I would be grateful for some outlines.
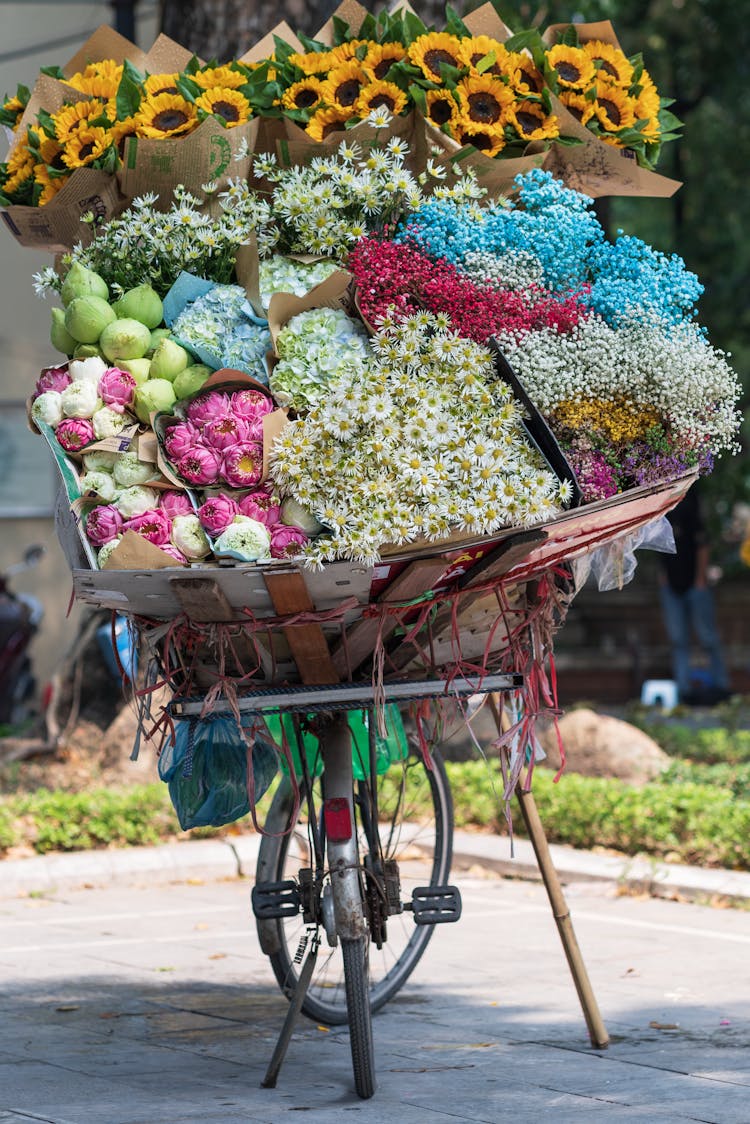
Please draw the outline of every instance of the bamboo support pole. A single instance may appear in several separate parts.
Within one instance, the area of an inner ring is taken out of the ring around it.
[[[529,838],[532,843],[540,871],[583,1013],[592,1047],[602,1049],[609,1045],[609,1036],[601,1016],[575,934],[570,913],[555,866],[553,862],[544,830],[532,792],[524,792],[519,782],[515,790]],[[499,695],[492,694],[489,701],[498,732],[503,732],[506,719]]]

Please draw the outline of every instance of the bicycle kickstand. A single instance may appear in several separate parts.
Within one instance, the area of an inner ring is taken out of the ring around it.
[[[313,974],[320,944],[320,938],[317,928],[313,934],[308,952],[299,974],[298,980],[276,1045],[264,1078],[261,1083],[262,1088],[274,1088],[293,1033],[295,1023],[300,1011]]]

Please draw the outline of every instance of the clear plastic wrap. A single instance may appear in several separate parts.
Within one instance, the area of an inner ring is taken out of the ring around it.
[[[675,553],[675,542],[672,527],[665,514],[632,531],[626,532],[604,545],[573,561],[572,566],[576,588],[580,590],[589,579],[595,582],[600,592],[621,589],[632,580],[637,566],[636,549],[650,549],[665,553]]]

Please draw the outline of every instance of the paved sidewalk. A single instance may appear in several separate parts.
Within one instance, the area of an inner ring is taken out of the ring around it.
[[[0,862],[0,898],[70,888],[141,883],[155,884],[192,878],[253,877],[261,838],[254,833],[217,840],[189,841],[164,846],[54,854]],[[739,902],[750,901],[750,873],[663,863],[643,856],[634,858],[582,851],[566,846],[550,845],[550,853],[563,884],[594,881],[664,897],[677,896],[702,903],[720,898]],[[507,876],[525,879],[538,877],[538,865],[530,841],[516,838],[511,849],[509,838],[477,832],[456,832],[454,838],[454,868],[478,866]]]
[[[440,927],[410,982],[374,1022],[379,1089],[373,1101],[360,1102],[353,1093],[347,1031],[300,1022],[275,1090],[259,1087],[287,1007],[260,952],[249,909],[249,881],[235,876],[215,880],[115,886],[97,889],[48,891],[37,897],[6,897],[0,904],[0,991],[4,997],[0,1034],[0,1122],[9,1124],[282,1124],[303,1118],[311,1124],[378,1124],[394,1118],[402,1124],[517,1124],[644,1121],[746,1124],[750,1118],[750,913],[647,898],[616,896],[605,881],[571,884],[568,896],[578,939],[612,1043],[607,1050],[592,1050],[544,890],[532,881],[508,880],[489,872],[457,874],[466,907],[459,925]]]

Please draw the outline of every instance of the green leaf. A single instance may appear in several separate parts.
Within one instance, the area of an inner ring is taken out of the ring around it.
[[[181,75],[179,75],[176,81],[176,86],[180,94],[189,102],[194,103],[198,97],[200,97],[203,90],[197,83]]]
[[[425,114],[427,109],[426,94],[424,88],[416,84],[412,84],[408,88],[407,92],[410,98],[421,112]]]
[[[135,115],[139,110],[142,98],[142,87],[132,79],[124,70],[116,94],[116,112],[119,120],[125,120],[129,117]]]
[[[403,43],[407,48],[417,39],[428,32],[425,25],[416,15],[409,11],[403,12]]]
[[[377,21],[371,12],[368,12],[363,21],[357,37],[366,40],[377,40]]]
[[[582,145],[584,141],[577,137],[560,135],[562,136],[554,138],[554,143],[566,147],[574,147]]]
[[[661,110],[658,115],[658,119],[662,130],[673,130],[683,127],[684,123],[669,111],[665,111]]]
[[[580,47],[580,42],[577,29],[574,24],[570,24],[564,31],[558,34],[558,44],[576,48]]]
[[[201,69],[202,65],[197,56],[193,54],[185,67],[182,68],[184,74],[193,75]]]
[[[306,52],[321,53],[326,51],[329,49],[326,45],[319,42],[306,35],[303,31],[297,30],[296,35],[304,47]]]
[[[127,76],[134,83],[142,85],[145,80],[145,76],[130,60],[126,59],[123,64],[123,76]]]
[[[274,60],[282,64],[286,63],[292,55],[296,53],[295,47],[278,37],[279,36],[273,35],[274,49]]]
[[[61,67],[54,65],[40,68],[40,74],[45,75],[60,80],[65,81],[65,75]]]
[[[57,138],[55,126],[51,114],[46,110],[40,109],[37,114],[37,120],[39,125],[45,132],[49,136]]]
[[[466,25],[452,6],[448,3],[445,10],[445,28],[447,32],[454,35],[459,38],[463,38],[472,36]]]
[[[494,65],[497,60],[495,50],[491,50],[488,54],[484,55],[476,64],[475,68],[479,74],[483,74]]]
[[[333,45],[338,46],[347,43],[353,36],[350,30],[350,25],[335,14],[332,18],[333,30]]]

